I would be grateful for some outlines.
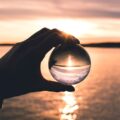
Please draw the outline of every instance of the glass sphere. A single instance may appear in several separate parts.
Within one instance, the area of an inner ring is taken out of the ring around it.
[[[82,81],[88,74],[90,70],[91,63],[90,58],[88,54],[84,48],[79,44],[60,44],[62,45],[58,45],[53,51],[50,57],[49,62],[49,68],[50,72],[54,79],[63,84],[70,85],[76,84]]]

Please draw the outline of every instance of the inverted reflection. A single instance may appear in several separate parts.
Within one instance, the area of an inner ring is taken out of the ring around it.
[[[63,84],[70,85],[76,84],[80,82],[85,79],[85,78],[88,74],[90,70],[91,65],[91,61],[89,56],[86,50],[79,44],[65,43],[66,44],[62,44],[56,47],[51,54],[49,61],[49,69],[51,74],[54,79]]]

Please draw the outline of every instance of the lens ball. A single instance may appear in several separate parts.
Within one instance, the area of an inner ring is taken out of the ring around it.
[[[49,62],[49,68],[50,72],[54,79],[63,84],[70,85],[76,84],[80,82],[85,79],[85,78],[88,74],[90,70],[91,64],[90,58],[86,50],[79,44],[60,44],[62,45],[58,45],[53,51],[50,57]]]

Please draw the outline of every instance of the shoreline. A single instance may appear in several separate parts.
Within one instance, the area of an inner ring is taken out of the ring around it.
[[[96,47],[109,48],[120,48],[120,43],[89,43],[87,44],[80,44],[84,47]],[[16,44],[8,44],[10,43],[4,44],[5,43],[1,44],[0,45],[1,46],[14,46]]]

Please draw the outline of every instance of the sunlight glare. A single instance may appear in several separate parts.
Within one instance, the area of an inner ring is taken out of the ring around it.
[[[72,61],[71,56],[68,57],[67,66],[69,67],[73,66],[73,62]]]
[[[76,37],[80,37],[78,36],[84,37],[85,34],[87,34],[95,28],[96,26],[95,24],[87,22],[88,21],[75,19],[74,20],[72,19],[49,19],[51,20],[43,21],[36,21],[40,26],[41,24],[46,26],[51,29],[56,28],[61,30],[62,31],[66,32],[67,34],[71,34],[75,36]]]
[[[75,120],[77,116],[75,112],[79,107],[77,104],[76,98],[75,98],[74,94],[69,92],[65,92],[63,98],[62,97],[63,100],[66,104],[64,108],[62,109],[60,109],[61,115],[61,119],[59,120]]]

